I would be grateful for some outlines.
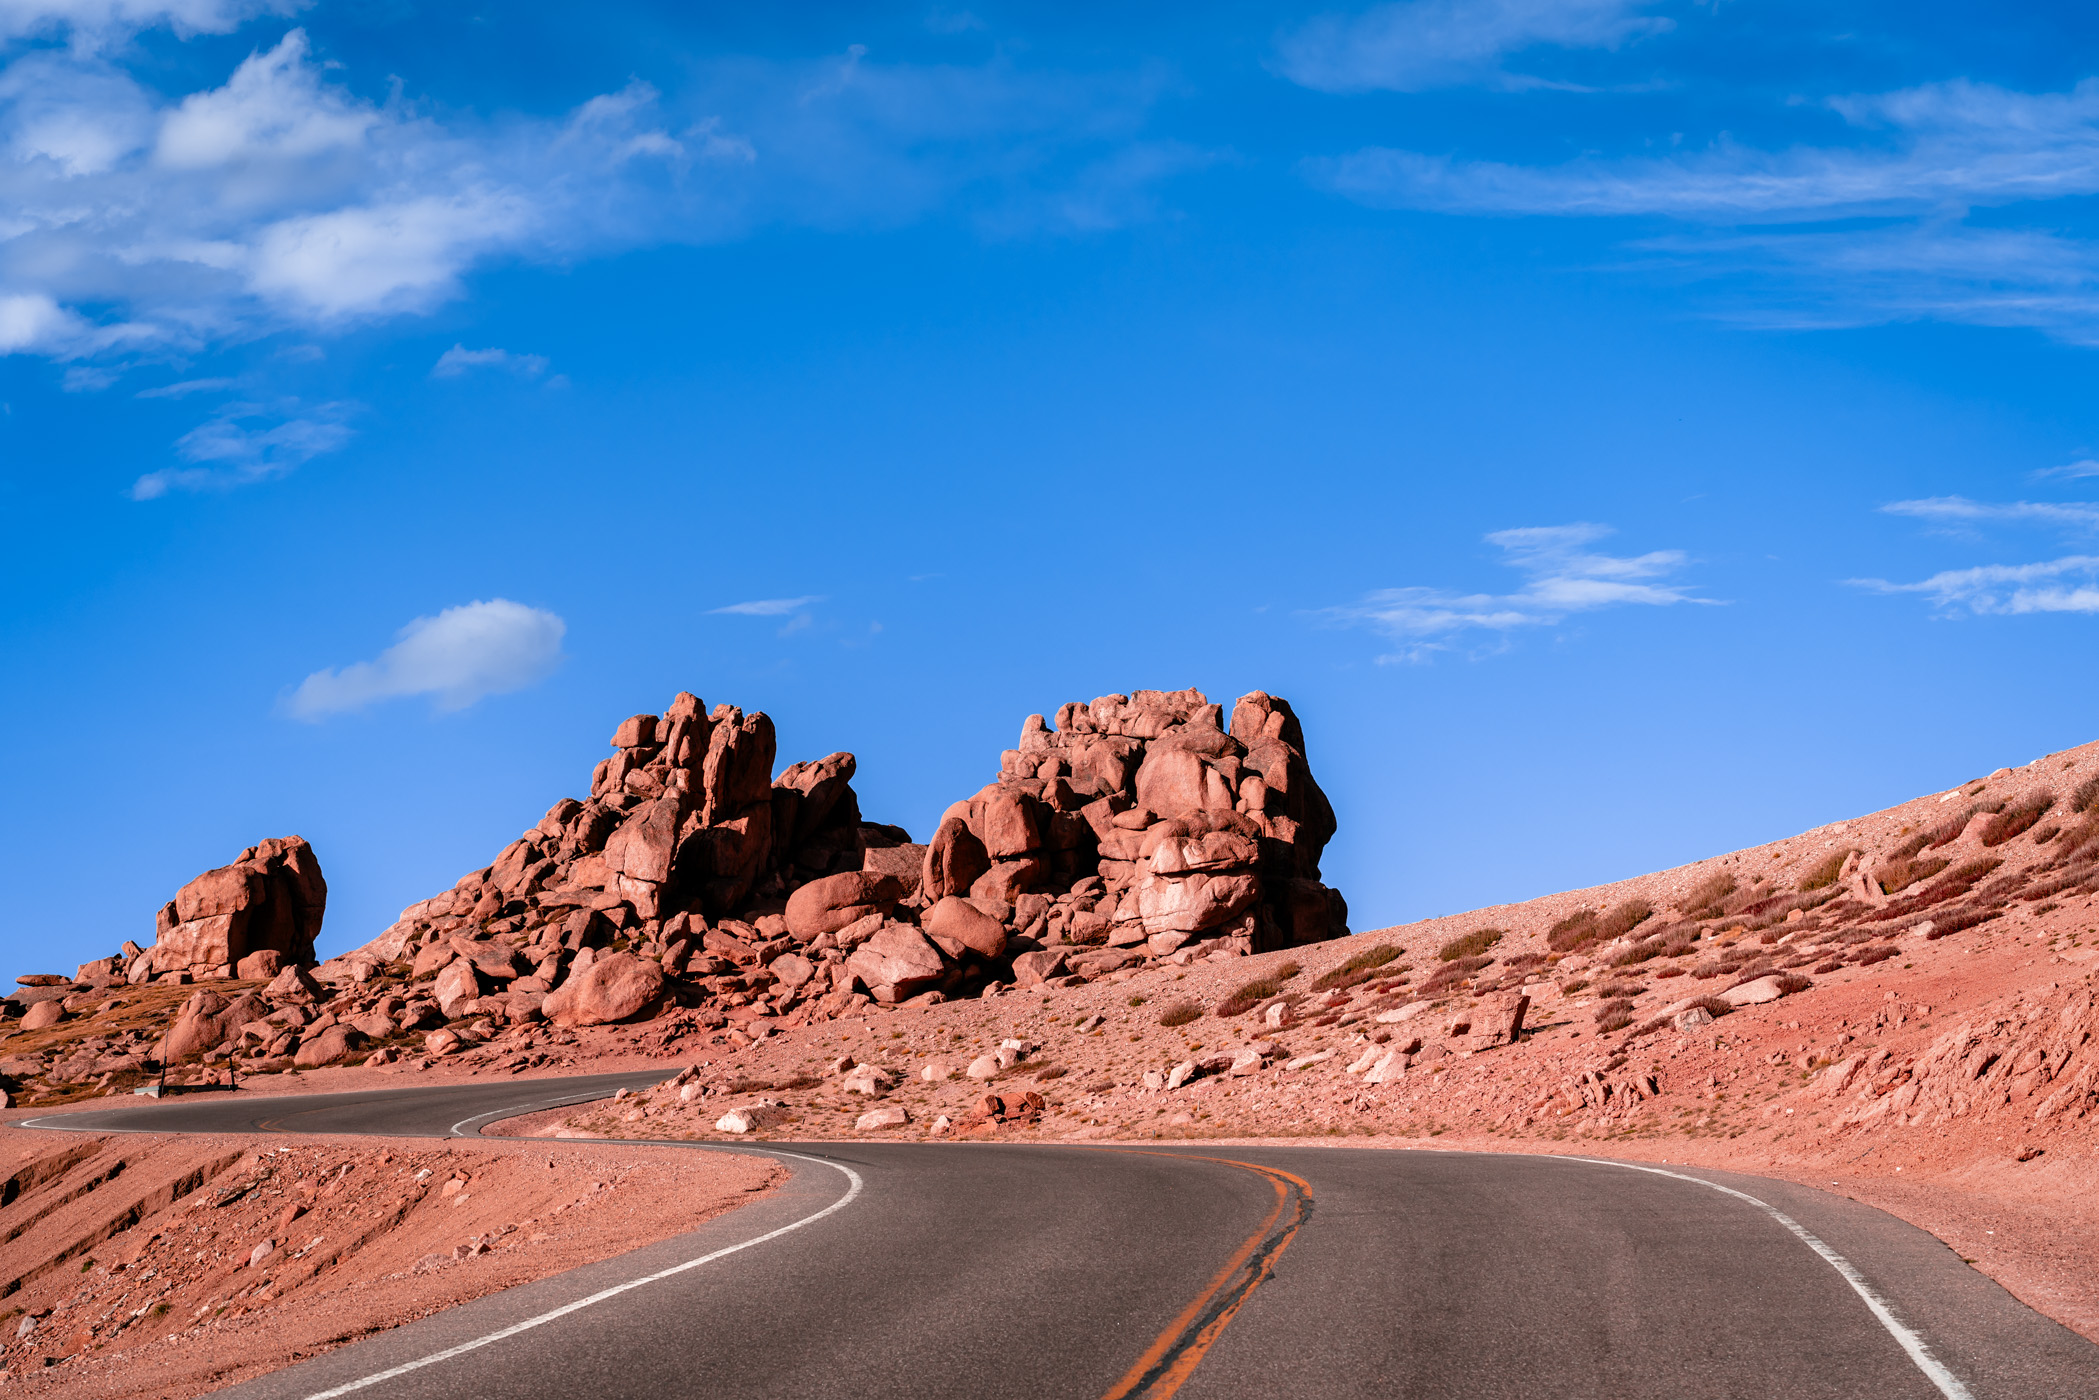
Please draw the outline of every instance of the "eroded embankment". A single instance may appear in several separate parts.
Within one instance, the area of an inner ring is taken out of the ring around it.
[[[537,1144],[317,1138],[82,1136],[8,1128],[0,1134],[0,1357],[10,1392],[170,1400],[205,1393],[453,1305],[675,1235],[768,1189],[786,1173],[766,1158],[603,1145],[548,1150]]]

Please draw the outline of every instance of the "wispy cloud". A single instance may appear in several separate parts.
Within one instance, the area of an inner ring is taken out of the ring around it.
[[[1891,502],[1880,508],[1885,513],[1943,524],[1976,524],[1991,523],[2040,524],[2084,530],[2099,528],[2099,505],[2084,503],[2051,503],[2022,501],[2005,503],[1978,502],[1958,495]]]
[[[810,595],[798,597],[752,600],[719,607],[709,610],[709,615],[734,615],[768,617],[783,616],[801,611],[809,605],[825,601],[825,595]]]
[[[1534,48],[1613,49],[1629,41],[1672,29],[1673,21],[1643,13],[1656,7],[1650,0],[1402,0],[1348,15],[1322,15],[1283,38],[1278,47],[1278,67],[1287,77],[1305,86],[1338,92],[1380,89],[1412,91],[1479,83],[1505,87],[1541,86],[1543,80],[1507,71],[1504,59]]]
[[[1921,594],[1942,611],[1964,610],[1975,615],[2019,615],[2039,613],[2099,613],[2099,556],[2076,555],[2039,563],[2020,565],[1993,565],[1941,572],[1916,583],[1893,583],[1880,579],[1853,579],[1850,584],[1883,594]]]
[[[142,399],[179,399],[195,393],[217,392],[237,387],[238,381],[231,378],[203,378],[154,387],[138,392],[136,397]]]
[[[1029,70],[1003,55],[973,66],[878,63],[863,50],[791,61],[723,57],[694,69],[684,90],[668,95],[637,81],[551,118],[486,119],[397,95],[371,101],[297,28],[252,51],[219,85],[169,98],[133,72],[134,49],[86,42],[27,50],[0,69],[0,352],[61,357],[173,357],[284,330],[327,333],[389,317],[422,313],[459,294],[473,270],[495,260],[557,262],[660,242],[715,242],[781,223],[826,228],[893,226],[950,207],[1001,233],[1047,229],[1083,232],[1155,216],[1160,184],[1215,157],[1143,135],[1145,116],[1168,83],[1162,74]],[[221,32],[273,5],[226,0],[0,3],[0,26],[79,37],[101,22]]]
[[[1401,652],[1380,661],[1423,660],[1466,632],[1508,633],[1523,628],[1555,625],[1574,614],[1616,606],[1714,602],[1694,597],[1688,585],[1659,582],[1686,566],[1689,558],[1680,550],[1661,550],[1635,556],[1606,555],[1586,548],[1614,533],[1610,527],[1587,522],[1560,526],[1518,528],[1491,533],[1484,538],[1503,553],[1503,562],[1528,578],[1522,587],[1509,594],[1465,593],[1423,586],[1378,590],[1353,605],[1327,609],[1316,615],[1333,624],[1364,626],[1405,644]]]
[[[1312,181],[1365,205],[1476,215],[1665,219],[1696,227],[1686,235],[1642,239],[1632,244],[1655,266],[1746,275],[1774,288],[1745,299],[1741,320],[1786,326],[1851,325],[1920,318],[2031,328],[2077,343],[2099,343],[2099,243],[2002,219],[1984,227],[1967,221],[1971,207],[2005,208],[2099,194],[2099,78],[2062,92],[2030,93],[1962,80],[1825,100],[1822,108],[1849,129],[1841,141],[1766,151],[1724,138],[1702,149],[1666,156],[1590,157],[1548,166],[1464,159],[1407,149],[1372,147],[1306,165]]]
[[[282,477],[317,456],[342,449],[354,434],[344,421],[351,406],[344,404],[324,404],[289,417],[253,404],[235,404],[177,440],[176,451],[197,466],[156,470],[138,478],[130,493],[135,500],[154,500],[173,490],[196,491],[223,490]]]
[[[286,707],[293,716],[311,721],[397,698],[430,694],[440,711],[456,711],[490,695],[517,691],[544,679],[559,665],[566,622],[553,612],[499,598],[448,608],[434,617],[419,617],[400,630],[397,642],[372,660],[310,674],[290,697]]]
[[[472,370],[485,368],[503,371],[525,378],[536,378],[544,374],[550,366],[547,358],[536,354],[516,353],[497,348],[469,350],[460,344],[456,344],[440,356],[430,373],[432,378],[454,378],[462,376]]]
[[[2031,475],[2036,480],[2076,480],[2099,477],[2099,460],[2085,459],[2055,467],[2036,470]]]
[[[96,48],[145,30],[165,27],[184,37],[199,33],[228,33],[250,19],[269,14],[290,14],[303,7],[304,0],[0,0],[0,38],[65,34],[79,47]]]

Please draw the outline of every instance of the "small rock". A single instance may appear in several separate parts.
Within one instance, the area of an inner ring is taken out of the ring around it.
[[[972,1061],[965,1072],[969,1078],[980,1080],[987,1080],[996,1076],[1001,1067],[997,1055],[987,1054],[978,1057]]]
[[[1710,1011],[1702,1007],[1693,1007],[1680,1013],[1673,1018],[1673,1024],[1676,1029],[1683,1032],[1690,1032],[1712,1024],[1715,1019]]]
[[[1294,1058],[1284,1065],[1284,1070],[1295,1070],[1333,1058],[1333,1050],[1323,1050]]]
[[[1155,1069],[1144,1073],[1142,1081],[1144,1088],[1151,1090],[1163,1089],[1166,1084],[1166,1075]]]
[[[869,1131],[905,1126],[909,1121],[909,1116],[903,1106],[889,1105],[861,1114],[856,1121],[856,1130]]]
[[[277,1243],[273,1240],[265,1240],[254,1246],[248,1258],[247,1266],[253,1268],[258,1266],[277,1250]]]
[[[1169,1073],[1164,1082],[1164,1087],[1169,1090],[1177,1089],[1196,1076],[1197,1070],[1196,1062],[1189,1060],[1176,1064]]]

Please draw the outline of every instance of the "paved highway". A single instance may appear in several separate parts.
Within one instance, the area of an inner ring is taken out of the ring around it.
[[[1351,1149],[1056,1146],[858,1142],[717,1146],[776,1155],[795,1170],[782,1191],[687,1235],[450,1310],[222,1393],[243,1400],[313,1400],[351,1395],[422,1400],[615,1400],[619,1397],[955,1397],[1237,1400],[1241,1397],[1444,1397],[1573,1400],[1934,1400],[2099,1397],[2099,1348],[2025,1307],[1926,1233],[1842,1197],[1763,1178],[1565,1158]],[[655,1081],[646,1074],[276,1098],[177,1100],[44,1121],[71,1130],[323,1132],[407,1136],[471,1135],[492,1118]]]

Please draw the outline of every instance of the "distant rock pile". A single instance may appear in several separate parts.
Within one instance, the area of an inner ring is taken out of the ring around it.
[[[164,1034],[134,1027],[88,1062],[54,1042],[3,1075],[10,1084],[58,1085],[50,1074],[88,1067],[102,1084],[162,1064],[239,1062],[253,1068],[483,1052],[521,1053],[576,1028],[663,1019],[672,1032],[747,1038],[866,1007],[1092,979],[1150,959],[1222,959],[1345,934],[1342,897],[1319,882],[1318,859],[1336,821],[1305,760],[1302,730],[1287,703],[1257,692],[1237,702],[1227,733],[1221,708],[1191,690],[1111,696],[1028,719],[996,782],[949,809],[929,845],[861,816],[849,752],[773,771],[777,744],[770,719],[680,693],[662,715],[634,715],[619,726],[583,800],[562,799],[488,865],[413,906],[369,944],[309,971],[327,892],[311,847],[299,837],[267,841],[188,883],[161,912],[156,944],[81,966],[76,978],[32,974],[0,1010],[28,1032],[126,1005],[101,990],[120,984],[274,980],[267,987],[207,986],[176,1007]]]
[[[430,986],[443,1015],[548,1020],[568,1027],[644,1018],[673,1005],[710,1008],[723,1022],[836,1015],[854,1005],[1085,975],[1151,955],[1230,956],[1345,934],[1345,903],[1318,880],[1318,858],[1336,823],[1305,761],[1301,727],[1286,703],[1257,692],[1238,702],[1227,734],[1221,709],[1193,690],[1111,696],[1061,709],[1056,730],[1033,715],[993,784],[948,811],[930,845],[913,844],[902,828],[863,821],[852,786],[856,759],[842,752],[771,775],[777,746],[769,718],[681,693],[663,715],[636,715],[621,725],[584,801],[562,800],[486,868],[409,909],[375,941],[320,970],[322,977],[364,982],[395,968]]]
[[[1319,856],[1337,828],[1332,808],[1309,770],[1301,726],[1287,703],[1257,691],[1236,702],[1227,733],[1221,707],[1194,690],[1113,695],[1061,707],[1053,730],[1040,715],[1028,717],[1017,748],[1004,753],[1000,779],[946,812],[927,855],[922,887],[928,900],[964,894],[979,905],[1022,909],[1029,933],[1061,942],[1143,948],[1163,956],[1193,941],[1223,940],[1223,947],[1243,955],[1345,935],[1346,902],[1319,881]]]

